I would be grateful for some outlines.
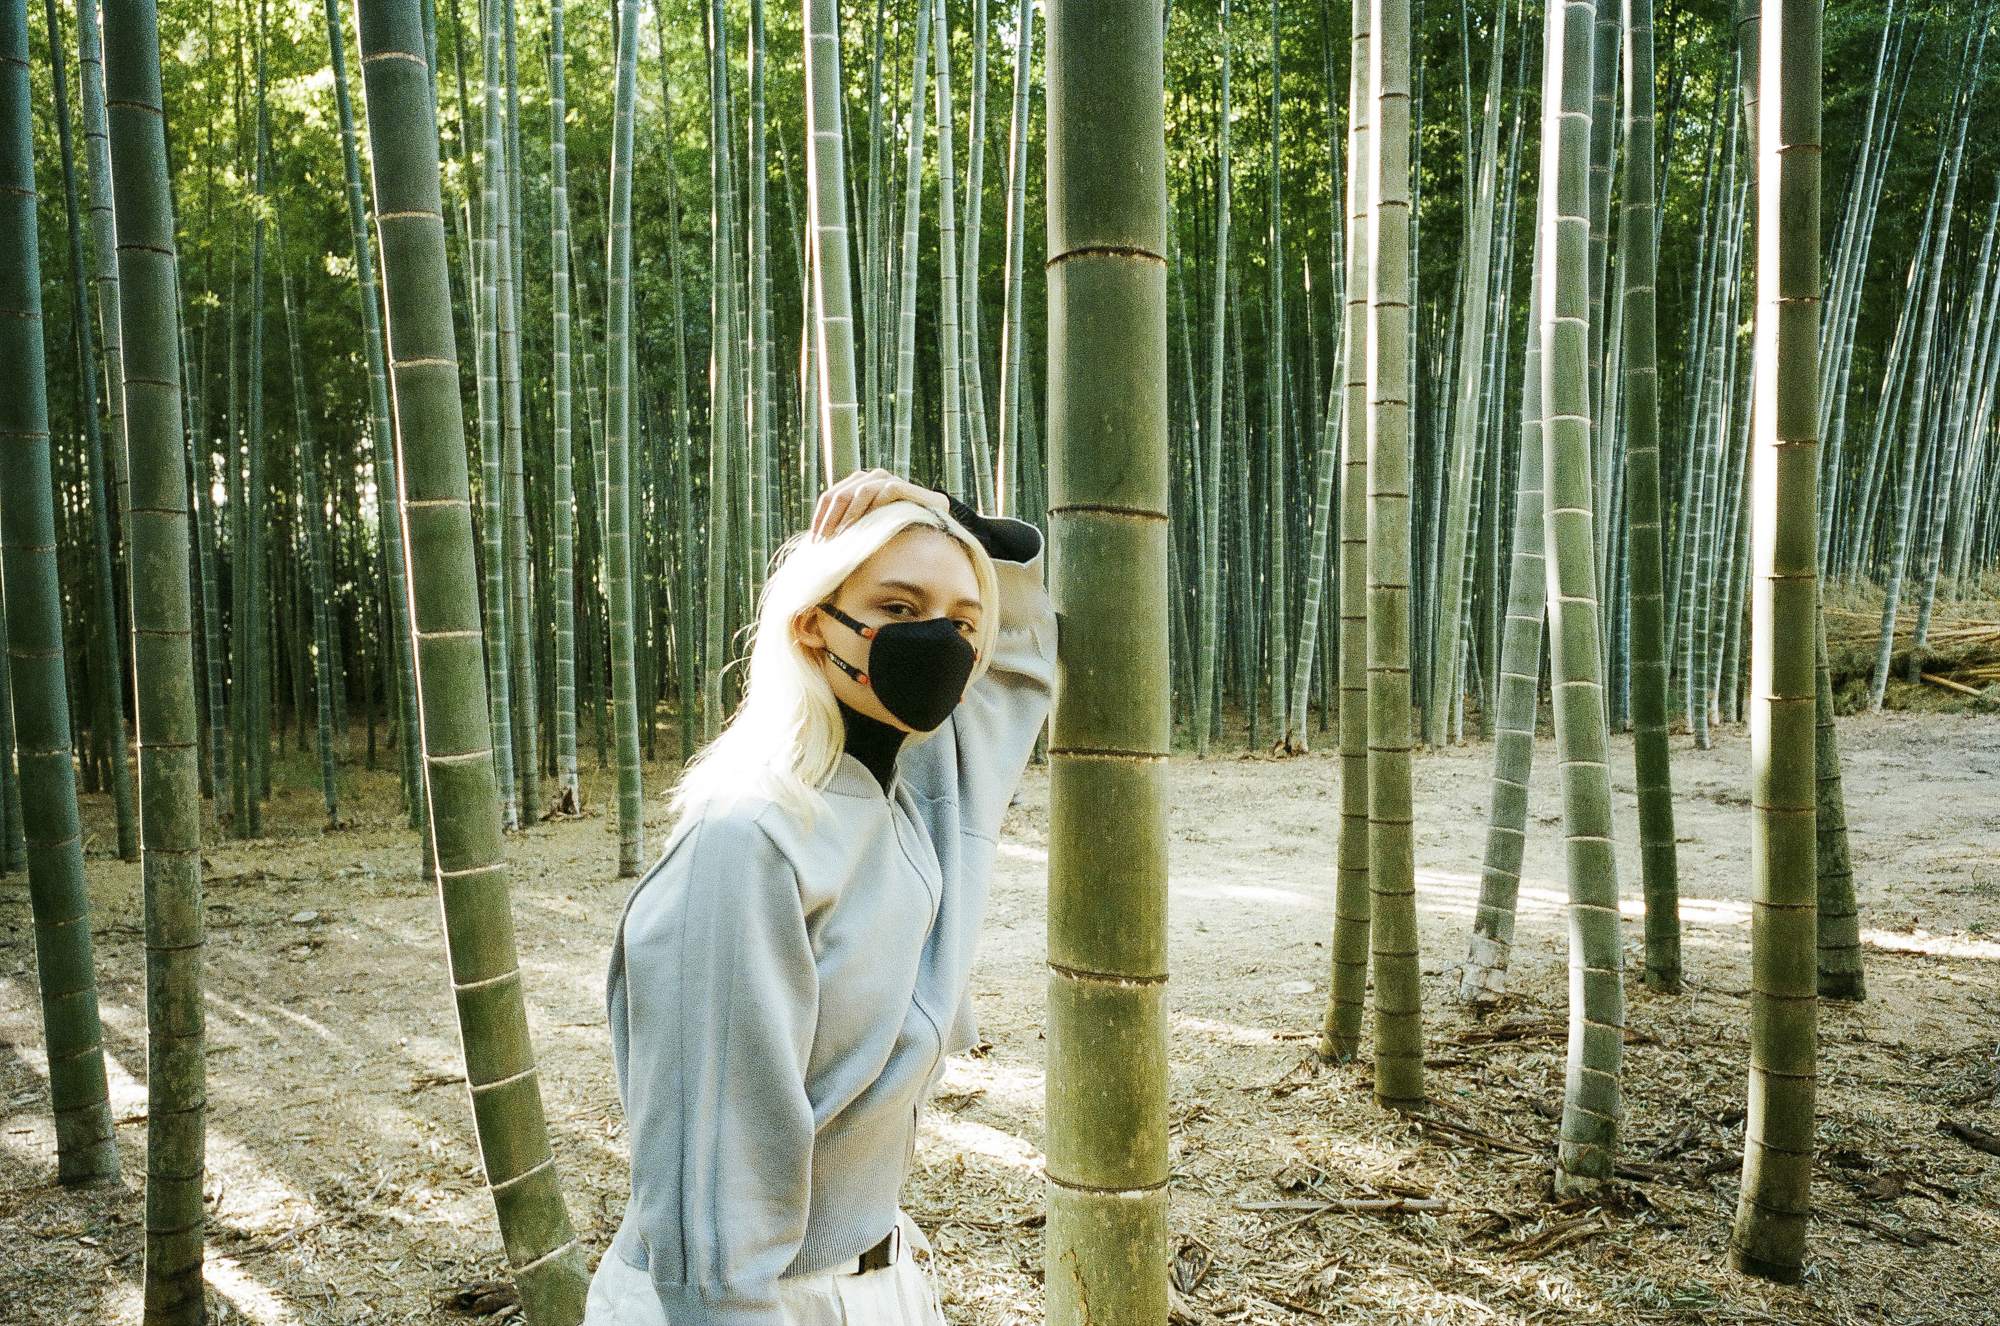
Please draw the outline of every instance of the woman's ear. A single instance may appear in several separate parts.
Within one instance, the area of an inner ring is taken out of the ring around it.
[[[791,622],[794,638],[807,648],[819,652],[824,652],[827,647],[821,625],[821,611],[816,605],[796,615]]]

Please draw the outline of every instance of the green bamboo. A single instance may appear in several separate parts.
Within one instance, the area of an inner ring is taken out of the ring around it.
[[[1047,1128],[1049,1217],[1045,1252],[1047,1316],[1055,1326],[1140,1326],[1167,1320],[1167,786],[1171,718],[1167,648],[1169,524],[1166,209],[1162,10],[1157,0],[1052,0],[1046,10],[1048,309],[1053,598],[1063,625],[1049,752],[1051,771]]]
[[[1341,809],[1329,991],[1323,1031],[1323,1053],[1342,1061],[1354,1057],[1361,1043],[1371,939],[1366,643],[1367,633],[1367,430],[1371,414],[1368,396],[1370,248],[1371,16],[1370,0],[1352,0],[1351,17],[1346,209],[1347,261],[1344,290],[1344,401],[1341,441],[1340,553],[1338,565],[1337,712],[1341,776]]]
[[[748,479],[749,497],[743,529],[753,592],[761,588],[770,558],[776,487],[771,478],[774,391],[772,379],[770,254],[768,208],[769,167],[765,97],[766,71],[766,41],[763,0],[750,0],[747,36],[749,110],[745,149],[747,206],[745,364],[750,380],[746,398],[750,439]],[[647,724],[650,755],[652,724]]]
[[[885,336],[887,286],[886,185],[883,160],[884,136],[882,67],[884,58],[887,20],[885,0],[876,0],[871,40],[867,93],[868,115],[867,180],[862,261],[863,407],[861,412],[863,464],[872,467],[882,466],[884,401],[882,378]],[[808,393],[808,382],[800,383],[802,407]],[[807,337],[802,336],[801,356],[808,359]]]
[[[1435,615],[1434,644],[1429,693],[1424,708],[1425,741],[1434,747],[1448,743],[1460,712],[1459,657],[1463,649],[1465,602],[1464,567],[1473,507],[1471,496],[1475,452],[1481,419],[1479,404],[1485,358],[1479,353],[1488,331],[1485,322],[1472,311],[1487,309],[1492,268],[1493,211],[1498,180],[1500,99],[1506,3],[1496,5],[1496,22],[1477,160],[1477,178],[1469,229],[1458,356],[1458,376]]]
[[[479,631],[480,617],[438,160],[439,138],[416,0],[360,0],[359,29],[385,283],[401,484],[399,515],[406,532],[427,804],[450,966],[476,1130],[509,1262],[533,1326],[571,1326],[581,1320],[587,1282],[582,1255],[565,1210],[544,1117],[514,942]]]
[[[551,585],[554,594],[555,676],[554,737],[558,788],[555,810],[564,815],[581,815],[583,808],[576,752],[576,677],[573,448],[572,443],[572,361],[570,311],[569,213],[567,173],[564,0],[549,0],[550,193],[553,438],[554,491],[552,509],[554,528]],[[674,237],[675,275],[678,279],[678,233]],[[676,334],[682,321],[676,308]]]
[[[1935,435],[1925,427],[1930,410],[1916,407],[1907,412],[1903,459],[1896,491],[1892,544],[1889,551],[1877,652],[1869,693],[1870,711],[1879,712],[1883,705],[1893,649],[1894,628],[1909,562],[1920,458],[1930,450]],[[1943,306],[1941,291],[1949,243],[1938,243],[1930,254],[1921,326],[1916,333],[1914,379],[1910,389],[1912,402],[1928,404],[1933,361],[1934,328]],[[1940,212],[1948,224],[1954,206],[1971,118],[1973,92],[1989,27],[1983,19],[1977,23],[1977,53],[1970,54],[1953,113],[1955,124]],[[1968,33],[1968,48],[1974,38]]]
[[[1229,28],[1231,0],[1222,0],[1217,31],[1222,48],[1218,95],[1215,245],[1211,261],[1212,302],[1208,423],[1204,440],[1201,561],[1199,586],[1198,667],[1195,701],[1197,753],[1206,757],[1214,719],[1211,714],[1217,695],[1218,644],[1224,607],[1221,569],[1223,413],[1226,381],[1225,356],[1230,268],[1229,231],[1231,211],[1231,84],[1232,52]]]
[[[333,742],[334,646],[337,636],[332,619],[331,570],[326,542],[327,519],[307,399],[304,370],[288,265],[283,262],[282,226],[279,233],[281,291],[294,389],[296,424],[296,463],[306,545],[313,644],[312,663],[317,710],[316,743],[327,826],[339,825],[338,787]]]
[[[939,272],[940,292],[936,311],[940,356],[939,375],[942,433],[942,485],[952,492],[965,492],[971,471],[967,462],[963,391],[964,380],[959,322],[961,309],[957,247],[956,182],[953,147],[955,128],[947,5],[940,0],[933,7],[936,110],[935,132],[938,176]]]
[[[1652,989],[1674,993],[1681,982],[1679,891],[1667,725],[1667,643],[1664,616],[1656,331],[1656,240],[1653,0],[1623,0],[1626,50],[1623,212],[1620,225],[1620,278],[1623,294],[1622,361],[1625,417],[1626,550],[1630,591],[1629,682],[1645,903],[1645,982]]]
[[[1386,1109],[1415,1110],[1424,1107],[1422,1015],[1415,902],[1410,661],[1410,359],[1414,272],[1411,257],[1410,75],[1411,37],[1409,0],[1372,0],[1369,57],[1370,95],[1374,111],[1369,156],[1370,252],[1367,372],[1367,769],[1371,963],[1375,995],[1375,1097]]]
[[[1025,207],[1029,105],[1034,16],[1032,0],[1019,0],[1015,18],[1016,35],[1012,112],[1009,131],[1007,241],[1004,276],[1004,302],[999,393],[999,448],[995,487],[995,512],[1005,515],[1018,515],[1022,498],[1019,483],[1023,292],[1025,284]],[[1205,691],[1199,691],[1200,713],[1206,714]],[[1204,604],[1212,595],[1212,584],[1204,590]],[[1200,742],[1206,747],[1206,725],[1202,725]]]
[[[125,435],[125,391],[117,367],[122,357],[119,279],[116,258],[116,235],[103,62],[97,0],[77,0],[79,70],[84,114],[84,146],[89,184],[88,203],[91,250],[91,280],[97,291],[104,369],[104,393],[114,486],[113,513],[121,529],[129,495],[128,459],[116,440]]]
[[[1514,527],[1496,687],[1493,772],[1478,905],[1459,997],[1469,1001],[1492,1001],[1504,996],[1512,949],[1522,863],[1546,615],[1543,430],[1542,341],[1538,324],[1529,322],[1525,345]],[[1529,308],[1539,309],[1547,252],[1540,226],[1536,228]]]
[[[47,13],[52,82],[64,183],[66,225],[71,266],[72,314],[77,342],[87,481],[90,493],[93,609],[101,626],[91,637],[97,653],[91,670],[109,681],[94,688],[106,729],[120,860],[138,861],[139,847],[127,748],[127,734],[108,506],[114,495],[114,480],[107,474],[98,405],[98,368],[88,309],[85,256],[59,16],[53,0],[48,0]]]
[[[981,344],[980,259],[983,206],[983,177],[987,103],[987,43],[989,19],[987,0],[972,0],[973,73],[968,105],[967,159],[958,287],[961,304],[958,317],[967,445],[972,459],[973,481],[981,511],[997,511],[995,460],[990,449],[990,430],[986,410]]]
[[[1752,787],[1752,962],[1751,1057],[1743,1180],[1729,1257],[1736,1270],[1792,1284],[1803,1274],[1813,1152],[1817,1005],[1816,694],[1818,377],[1821,292],[1820,221],[1821,16],[1814,0],[1764,0],[1757,74],[1762,93],[1757,134],[1758,235],[1754,492]]]
[[[1556,739],[1562,774],[1565,863],[1570,925],[1570,1029],[1567,1079],[1556,1180],[1559,1192],[1586,1192],[1612,1177],[1622,1110],[1620,1083],[1623,1044],[1622,935],[1613,839],[1595,568],[1590,402],[1587,377],[1590,232],[1590,158],[1594,5],[1567,0],[1551,18],[1545,53],[1542,229],[1548,264],[1537,310],[1541,339],[1547,605]]]
[[[606,306],[608,499],[609,517],[605,530],[605,584],[610,607],[611,665],[618,773],[619,876],[637,876],[643,851],[642,794],[638,741],[638,703],[635,655],[630,476],[632,445],[632,384],[635,353],[632,342],[631,237],[632,215],[632,160],[636,94],[637,0],[620,0],[610,192]]]
[[[0,866],[6,874],[20,874],[28,869],[27,847],[24,830],[20,780],[15,762],[16,744],[11,700],[12,684],[4,641],[6,631],[4,605],[0,605],[0,696],[9,697],[9,703],[0,703],[0,784],[0,822],[4,822],[4,837],[0,837]]]
[[[232,682],[240,741],[236,785],[240,814],[235,827],[238,838],[261,837],[269,734],[265,701],[269,663],[266,582],[263,565],[265,540],[264,321],[269,142],[266,60],[266,3],[259,0],[255,44],[257,114],[253,134],[254,186],[246,377],[246,417],[238,537],[232,554],[239,607],[231,622]]]
[[[1816,612],[1815,724],[1818,992],[1821,997],[1860,1002],[1866,998],[1865,977],[1847,827],[1841,763],[1826,648],[1824,612]]]
[[[919,0],[914,29],[914,48],[909,117],[906,136],[905,194],[898,298],[897,367],[895,389],[896,410],[891,468],[900,475],[909,476],[915,418],[915,381],[919,227],[923,178],[922,151],[925,103],[928,92],[933,0]]]
[[[820,396],[819,413],[824,467],[830,479],[858,470],[861,460],[853,327],[845,146],[843,138],[838,18],[834,0],[807,0],[805,12],[808,57],[805,62],[807,127],[808,226],[812,236],[815,346]]]
[[[199,778],[192,650],[187,479],[183,449],[176,262],[156,13],[152,0],[113,0],[104,7],[105,84],[117,230],[128,470],[132,484],[129,529],[147,967],[148,1055],[145,1316],[148,1326],[178,1326],[203,1320],[202,1252],[205,1115],[204,997]]]
[[[116,1183],[118,1155],[107,1087],[71,748],[44,358],[26,0],[5,0],[0,5],[0,374],[0,571],[4,571],[7,692],[0,702],[11,706],[14,738],[0,758],[18,758],[19,811],[26,849],[51,1108],[56,1132],[59,1181],[68,1186]]]
[[[710,383],[722,385],[734,380],[734,301],[730,291],[730,274],[735,255],[734,218],[727,165],[731,134],[727,102],[726,34],[720,0],[711,0],[703,7],[709,74],[710,210],[711,264],[710,294],[711,338]],[[703,728],[706,739],[714,739],[724,720],[722,681],[728,653],[729,548],[732,518],[730,490],[733,393],[718,388],[711,393],[709,425],[707,507],[709,525],[705,551],[706,583],[703,658]],[[901,452],[907,467],[907,445]],[[605,537],[600,520],[600,542]]]
[[[1271,312],[1265,347],[1266,386],[1264,443],[1268,533],[1266,564],[1270,703],[1278,747],[1290,748],[1292,733],[1287,682],[1289,675],[1287,652],[1289,641],[1287,430],[1285,414],[1287,405],[1285,279],[1282,210],[1281,128],[1282,76],[1279,0],[1271,0],[1271,92],[1268,152],[1267,283]]]
[[[337,0],[326,0],[327,29],[345,173],[347,212],[360,301],[369,383],[369,435],[381,502],[392,502],[398,490],[383,339],[372,248],[369,244],[357,142]],[[427,823],[420,800],[421,770],[418,761],[417,719],[400,523],[393,519],[380,520],[384,559],[388,565],[391,630],[401,735],[398,745],[407,805],[413,827]]]
[[[519,88],[514,0],[498,0],[503,25],[505,141],[502,154],[497,312],[502,396],[502,535],[509,701],[514,766],[522,825],[538,822],[543,811],[539,744],[534,585],[529,550],[524,457],[521,347],[523,298],[522,294],[521,153],[519,138]]]
[[[493,757],[499,782],[503,826],[510,831],[521,826],[514,747],[507,581],[507,471],[503,438],[502,333],[500,316],[507,259],[505,138],[502,120],[503,19],[498,1],[487,5],[483,21],[484,127],[480,176],[481,220],[476,307],[481,492],[480,531],[484,590],[484,633]]]

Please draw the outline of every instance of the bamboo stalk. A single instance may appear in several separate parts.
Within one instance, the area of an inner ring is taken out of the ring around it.
[[[1820,12],[1813,0],[1763,0],[1758,64],[1763,93],[1757,135],[1758,277],[1753,615],[1755,633],[1752,732],[1752,1043],[1743,1182],[1729,1255],[1736,1270],[1793,1284],[1802,1276],[1813,1150],[1817,1003],[1815,968],[1817,913],[1815,685],[1819,325],[1822,284],[1820,250]]]
[[[399,466],[398,515],[405,529],[427,803],[447,947],[475,1127],[505,1249],[530,1322],[538,1326],[572,1326],[581,1319],[587,1280],[549,1146],[514,940],[480,637],[469,490],[438,167],[438,133],[416,0],[360,0],[359,29],[383,265]]]
[[[1055,605],[1064,622],[1051,730],[1048,1145],[1049,1213],[1045,1258],[1049,1321],[1062,1326],[1167,1320],[1166,776],[1171,726],[1167,648],[1168,481],[1166,192],[1162,12],[1156,0],[1053,0],[1047,10],[1050,493]]]

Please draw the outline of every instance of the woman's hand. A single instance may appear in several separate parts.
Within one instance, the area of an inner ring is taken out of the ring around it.
[[[911,501],[942,513],[949,513],[949,504],[944,495],[915,485],[884,469],[877,468],[852,473],[822,493],[817,503],[811,526],[812,537],[819,540],[831,539],[876,507],[899,501]]]

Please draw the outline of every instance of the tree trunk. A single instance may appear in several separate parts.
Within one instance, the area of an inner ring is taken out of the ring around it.
[[[1624,187],[1620,267],[1624,309],[1622,361],[1625,413],[1626,551],[1630,591],[1629,678],[1645,904],[1645,983],[1666,994],[1679,991],[1681,975],[1678,879],[1667,724],[1667,646],[1664,617],[1657,390],[1653,0],[1624,0],[1626,41]]]
[[[539,1326],[571,1326],[580,1321],[587,1284],[581,1249],[570,1226],[548,1140],[514,942],[479,636],[469,493],[437,158],[438,136],[416,0],[361,0],[359,25],[384,266],[402,478],[401,513],[414,594],[415,673],[421,696],[423,758],[434,848],[433,871],[442,898],[447,947],[477,1132],[507,1256],[517,1278],[528,1320]]]
[[[1374,111],[1370,141],[1370,320],[1367,361],[1367,725],[1368,863],[1371,910],[1371,954],[1376,1002],[1375,1097],[1383,1107],[1414,1111],[1424,1106],[1422,1016],[1416,917],[1411,749],[1409,453],[1412,307],[1415,295],[1411,248],[1410,88],[1411,40],[1409,0],[1372,0],[1370,30],[1370,93]]]
[[[1049,1321],[1057,1326],[1137,1326],[1167,1319],[1166,777],[1169,746],[1166,209],[1162,11],[1156,0],[1055,0],[1047,9],[1049,334],[1054,602],[1065,623],[1051,732],[1048,1144],[1049,1216],[1045,1258]]]
[[[605,581],[610,607],[611,666],[618,777],[619,877],[638,875],[644,850],[635,655],[630,476],[631,464],[633,366],[631,265],[632,177],[638,9],[636,0],[621,0],[610,187],[611,207],[606,305],[608,498]]]
[[[1556,741],[1563,770],[1563,812],[1570,933],[1570,1027],[1568,1069],[1556,1181],[1560,1192],[1588,1192],[1612,1177],[1622,1110],[1620,1087],[1623,1041],[1622,939],[1613,843],[1593,530],[1591,415],[1587,374],[1590,246],[1589,191],[1594,5],[1567,0],[1550,24],[1545,59],[1542,232],[1547,264],[1537,312],[1540,330],[1547,599]]]
[[[7,677],[15,740],[0,752],[0,759],[19,757],[19,806],[25,838],[51,1102],[57,1139],[58,1179],[67,1186],[116,1183],[118,1156],[107,1086],[71,747],[46,393],[26,0],[0,0],[0,256],[0,429],[0,570],[4,570]],[[65,107],[63,145],[67,165],[69,150]]]
[[[824,464],[829,483],[861,467],[853,326],[845,148],[843,138],[838,17],[834,0],[806,0],[806,97],[809,191],[809,226],[813,239],[814,334],[820,396],[819,413]]]
[[[186,468],[183,448],[174,227],[170,198],[156,10],[150,0],[113,0],[105,8],[106,87],[116,215],[129,475],[133,482],[130,522],[142,854],[145,888],[148,1030],[146,1322],[151,1326],[178,1326],[203,1320],[202,1252],[205,1092],[199,782],[192,651]]]
[[[1813,1158],[1817,1013],[1816,693],[1818,372],[1821,289],[1820,228],[1821,16],[1814,0],[1764,0],[1759,52],[1760,120],[1755,136],[1758,216],[1754,486],[1752,929],[1751,1059],[1743,1179],[1729,1257],[1736,1270],[1784,1283],[1802,1278]]]

